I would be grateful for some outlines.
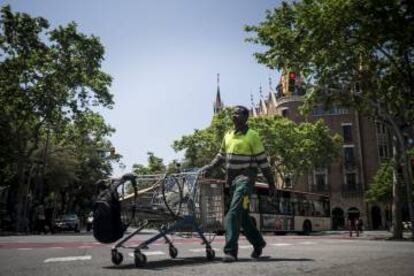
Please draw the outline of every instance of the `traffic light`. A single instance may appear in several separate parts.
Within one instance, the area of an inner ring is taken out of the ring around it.
[[[290,71],[288,75],[288,92],[289,90],[290,94],[294,94],[295,90],[296,80],[297,76],[295,72],[291,71]]]

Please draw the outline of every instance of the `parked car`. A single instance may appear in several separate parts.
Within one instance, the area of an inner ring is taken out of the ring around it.
[[[68,215],[64,215],[58,218],[55,223],[55,229],[58,231],[69,231],[80,232],[80,222],[79,217],[75,214],[66,214]]]

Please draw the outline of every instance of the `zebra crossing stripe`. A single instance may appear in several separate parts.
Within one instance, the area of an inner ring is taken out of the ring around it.
[[[251,245],[240,245],[239,248],[242,249],[251,249],[254,247]]]
[[[57,262],[76,261],[92,260],[92,256],[90,255],[86,255],[82,256],[71,256],[65,257],[49,258],[45,260],[44,259],[44,263]]]
[[[165,253],[161,251],[143,251],[142,253],[146,255],[146,256],[159,255],[165,255]],[[134,253],[132,252],[131,252],[127,254],[129,255],[129,256],[133,258],[134,257]]]
[[[201,252],[205,252],[206,250],[206,248],[197,248],[195,249],[189,249],[190,252],[194,252],[196,253]],[[216,251],[219,249],[215,248],[211,248]]]
[[[314,242],[301,242],[298,244],[307,245],[314,245],[318,243]]]
[[[290,246],[293,244],[285,243],[277,243],[273,244],[270,245],[274,246]]]

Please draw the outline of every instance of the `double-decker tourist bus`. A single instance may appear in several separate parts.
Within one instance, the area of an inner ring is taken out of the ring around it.
[[[268,198],[268,184],[256,182],[255,187],[256,192],[252,195],[250,203],[250,215],[260,231],[265,232],[272,232],[276,234],[282,234],[290,232],[295,232],[304,234],[308,234],[313,231],[331,230],[330,206],[329,199],[327,195],[281,189],[277,189],[275,198]],[[227,191],[224,187],[224,182],[219,180],[205,180],[201,185],[200,196],[201,208],[206,212],[201,212],[204,217],[202,220],[206,226],[212,223],[224,225],[225,212],[228,205],[226,201],[229,197]],[[217,232],[223,232],[224,228]]]

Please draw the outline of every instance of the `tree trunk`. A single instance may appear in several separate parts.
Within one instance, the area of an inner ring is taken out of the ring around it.
[[[17,232],[23,232],[25,227],[26,218],[24,216],[25,212],[24,211],[24,205],[26,193],[25,180],[25,164],[24,159],[20,158],[17,162],[17,181],[16,186],[17,184],[16,192],[17,190],[16,197],[15,222],[15,227]]]
[[[404,181],[406,185],[407,197],[407,201],[409,212],[411,224],[411,239],[414,240],[414,228],[413,230],[414,222],[414,208],[412,196],[413,178],[413,173],[411,169],[410,162],[407,153],[407,149],[405,144],[405,140],[401,130],[392,118],[391,116],[387,116],[387,120],[391,125],[393,133],[394,133],[393,138],[393,154],[397,153],[397,156],[394,156],[394,168],[397,167],[397,174],[400,167],[402,170],[402,174]]]
[[[400,190],[401,190],[399,178],[398,173],[400,165],[399,164],[400,155],[398,151],[398,143],[396,138],[394,134],[393,139],[393,191],[392,214],[392,234],[394,239],[402,239],[402,234],[401,211],[401,207]]]
[[[412,195],[413,179],[413,175],[412,173],[410,161],[406,152],[406,148],[405,145],[402,145],[402,162],[401,167],[402,165],[402,170],[406,186],[407,196],[407,204],[408,206],[411,225],[411,240],[413,240],[414,241],[414,207]]]

